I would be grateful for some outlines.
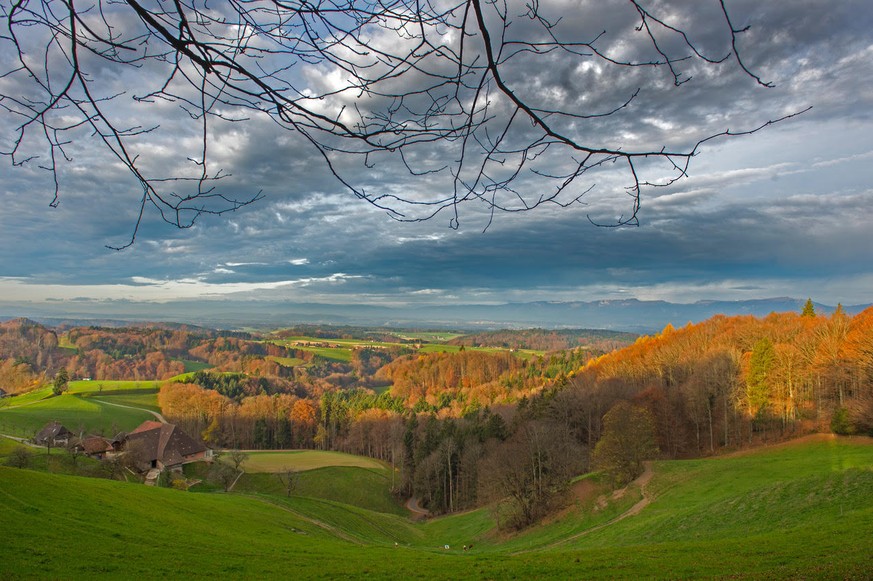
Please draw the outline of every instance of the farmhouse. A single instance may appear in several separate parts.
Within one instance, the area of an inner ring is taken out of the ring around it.
[[[153,421],[146,421],[127,435],[125,442],[125,450],[137,454],[137,463],[141,469],[146,470],[156,468],[161,470],[178,468],[187,463],[205,459],[208,451],[203,443],[191,437],[175,425]]]
[[[89,456],[96,459],[102,459],[115,451],[111,441],[101,436],[88,436],[74,444],[74,448]]]
[[[56,421],[49,423],[44,427],[34,436],[33,441],[35,444],[47,446],[66,446],[74,435],[67,428]]]

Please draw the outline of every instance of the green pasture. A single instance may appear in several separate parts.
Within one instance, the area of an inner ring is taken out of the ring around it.
[[[651,503],[639,514],[604,527],[643,497],[643,491],[632,484],[621,499],[611,499],[606,506],[599,506],[594,498],[579,504],[563,518],[515,536],[501,545],[511,551],[551,550],[561,548],[609,548],[625,546],[738,539],[753,535],[771,535],[792,530],[811,532],[819,526],[836,526],[850,514],[857,516],[873,509],[873,438],[837,439],[821,436],[812,440],[781,445],[738,456],[695,460],[655,462],[654,477],[644,490]]]
[[[4,457],[8,455],[12,450],[22,444],[12,439],[0,436],[0,457]]]
[[[463,334],[450,332],[422,331],[424,332],[405,332],[394,333],[399,338],[405,340],[416,340],[429,343],[437,343],[446,342],[458,337],[464,336]]]
[[[248,457],[242,466],[245,471],[253,473],[262,472],[273,473],[278,472],[285,468],[289,468],[299,471],[305,471],[319,468],[343,466],[372,469],[386,471],[385,464],[371,458],[338,452],[311,450],[294,450],[290,451],[254,451],[248,453]]]
[[[299,346],[293,346],[294,349],[313,353],[319,356],[329,360],[345,363],[351,362],[352,349],[343,347],[321,347]]]
[[[185,367],[184,368],[185,373],[193,373],[199,371],[204,371],[212,368],[213,366],[208,363],[198,361],[181,359],[181,360]]]
[[[91,380],[70,382],[68,392],[64,395],[77,394],[84,398],[95,398],[102,403],[120,405],[146,409],[157,412],[161,411],[157,402],[157,394],[163,381],[97,381]]]
[[[383,469],[379,470],[345,466],[331,466],[307,470],[299,474],[299,480],[293,492],[294,495],[338,502],[377,512],[405,516],[409,513],[390,493],[391,483],[390,473]],[[286,495],[286,491],[276,474],[264,472],[245,472],[235,486],[233,492],[267,494],[281,497]]]
[[[284,367],[290,368],[300,366],[305,364],[306,362],[299,358],[283,357],[273,356],[269,356],[268,359],[273,361]]]
[[[351,361],[351,355],[354,348],[369,347],[398,347],[411,348],[411,345],[402,343],[378,342],[349,339],[323,339],[301,336],[272,341],[276,344],[314,353],[332,361],[347,362]],[[458,345],[450,345],[438,342],[428,342],[421,345],[418,353],[457,353],[463,348]],[[546,352],[531,350],[517,350],[512,353],[518,358],[526,359],[542,355]],[[467,350],[488,353],[499,353],[508,351],[508,349],[499,347],[463,347]],[[301,345],[295,345],[294,342],[324,343],[338,346],[336,347],[321,347]],[[428,336],[427,332],[419,335]],[[452,337],[460,335],[445,335]],[[416,335],[411,333],[410,337]]]
[[[77,380],[69,382],[67,394],[90,394],[99,395],[116,394],[121,392],[150,390],[157,391],[163,382],[151,380],[143,381],[130,381],[126,380],[120,381],[94,380]]]
[[[92,398],[103,403],[110,404],[121,405],[136,408],[146,409],[151,411],[160,412],[160,407],[157,402],[157,391],[146,390],[148,391],[136,392],[132,391],[121,394],[101,395],[92,396]]]
[[[19,406],[31,405],[34,403],[53,396],[51,387],[46,386],[23,394],[8,397],[0,399],[0,411],[4,408],[21,407]]]
[[[336,345],[346,349],[369,347],[407,347],[410,346],[399,342],[387,342],[373,341],[358,339],[332,339],[301,336],[294,336],[275,341],[275,343],[289,346],[293,348],[304,348],[305,346],[293,345],[297,342],[318,343]]]
[[[423,344],[418,353],[459,353],[463,346],[433,343]],[[487,353],[505,353],[510,349],[499,347],[472,347],[466,346],[463,350]],[[522,359],[529,359],[538,356],[544,355],[545,351],[527,350],[515,350],[511,353],[516,357]]]
[[[146,420],[154,419],[153,415],[146,411],[108,404],[112,396],[102,396],[103,401],[89,394],[65,394],[46,398],[27,405],[0,408],[0,432],[21,437],[31,437],[50,421],[58,421],[74,432],[82,430],[88,433],[102,433],[108,435],[117,430],[130,431]],[[120,401],[131,401],[122,397]]]
[[[870,439],[820,439],[769,448],[743,455],[688,461],[655,462],[653,478],[643,490],[631,485],[621,498],[606,493],[594,475],[594,495],[579,498],[561,515],[522,533],[495,532],[493,514],[488,508],[416,523],[396,512],[341,501],[363,472],[375,475],[359,488],[379,488],[378,472],[356,468],[313,469],[302,474],[298,491],[289,499],[268,488],[272,474],[256,472],[238,493],[197,494],[124,483],[0,467],[0,529],[16,532],[4,538],[4,558],[0,560],[0,578],[79,578],[99,576],[178,575],[179,563],[185,563],[186,576],[250,578],[500,579],[731,578],[745,579],[820,578],[868,578],[873,563],[873,447]],[[644,496],[650,503],[637,515],[618,518]],[[336,484],[335,499],[316,495]],[[475,549],[464,553],[459,547],[473,543]],[[9,447],[0,441],[0,454]]]

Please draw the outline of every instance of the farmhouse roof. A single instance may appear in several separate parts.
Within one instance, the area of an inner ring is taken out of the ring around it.
[[[131,432],[129,435],[143,432],[155,429],[160,428],[162,424],[157,421],[145,421]]]
[[[73,435],[68,429],[57,421],[47,423],[33,438],[34,442],[39,443],[47,442],[50,438],[53,441],[60,439],[68,438]]]
[[[158,461],[167,467],[183,463],[186,458],[206,451],[206,447],[200,442],[191,437],[175,425],[151,421],[147,421],[128,434],[127,439],[128,444],[135,443],[139,446],[143,461],[150,463]]]
[[[102,453],[113,450],[112,442],[101,436],[88,436],[82,442],[82,447],[85,453],[89,455]]]

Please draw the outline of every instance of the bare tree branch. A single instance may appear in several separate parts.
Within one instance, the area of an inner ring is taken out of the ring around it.
[[[15,166],[35,165],[52,176],[54,207],[62,199],[64,168],[75,163],[72,152],[81,141],[90,139],[109,152],[134,183],[139,199],[129,239],[115,249],[133,245],[150,208],[167,223],[190,229],[201,215],[232,212],[262,199],[262,189],[223,185],[228,177],[210,148],[216,132],[230,124],[267,119],[311,149],[344,188],[398,221],[422,222],[448,212],[450,228],[459,228],[464,206],[487,215],[486,229],[499,213],[527,212],[543,206],[580,206],[598,186],[593,174],[611,167],[622,176],[628,203],[618,219],[607,226],[637,224],[644,188],[668,185],[686,176],[690,160],[711,140],[750,134],[803,112],[757,122],[743,130],[714,129],[681,149],[643,142],[631,149],[593,124],[608,121],[634,124],[642,88],[593,104],[532,87],[527,72],[552,65],[559,54],[576,66],[613,71],[664,70],[675,88],[688,84],[699,67],[732,67],[758,86],[773,87],[748,67],[737,42],[748,27],[736,28],[724,0],[713,1],[724,49],[711,56],[694,41],[694,32],[674,23],[666,6],[631,0],[623,7],[630,32],[604,30],[587,36],[539,3],[516,0],[293,0],[238,0],[209,4],[200,0],[0,0],[0,50],[15,57],[0,72],[0,108],[9,134],[0,151]],[[179,108],[196,138],[174,140],[171,165],[148,158],[148,145],[163,129],[169,105]],[[361,174],[386,164],[427,182],[427,189],[369,191]],[[664,162],[671,175],[657,181],[640,175],[643,160]],[[145,92],[123,85],[127,78],[137,78]],[[698,6],[675,9],[693,13]]]

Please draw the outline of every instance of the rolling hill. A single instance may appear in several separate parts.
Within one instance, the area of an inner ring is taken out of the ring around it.
[[[0,467],[0,527],[6,531],[0,577],[7,579],[160,576],[213,577],[388,578],[435,579],[709,577],[754,578],[865,578],[873,568],[873,439],[821,436],[735,455],[701,460],[654,462],[649,478],[630,485],[622,494],[603,494],[589,487],[562,515],[517,535],[496,534],[491,513],[484,509],[416,524],[403,517],[323,499],[299,496],[287,499],[271,494],[201,494]],[[459,547],[472,544],[470,552]]]

